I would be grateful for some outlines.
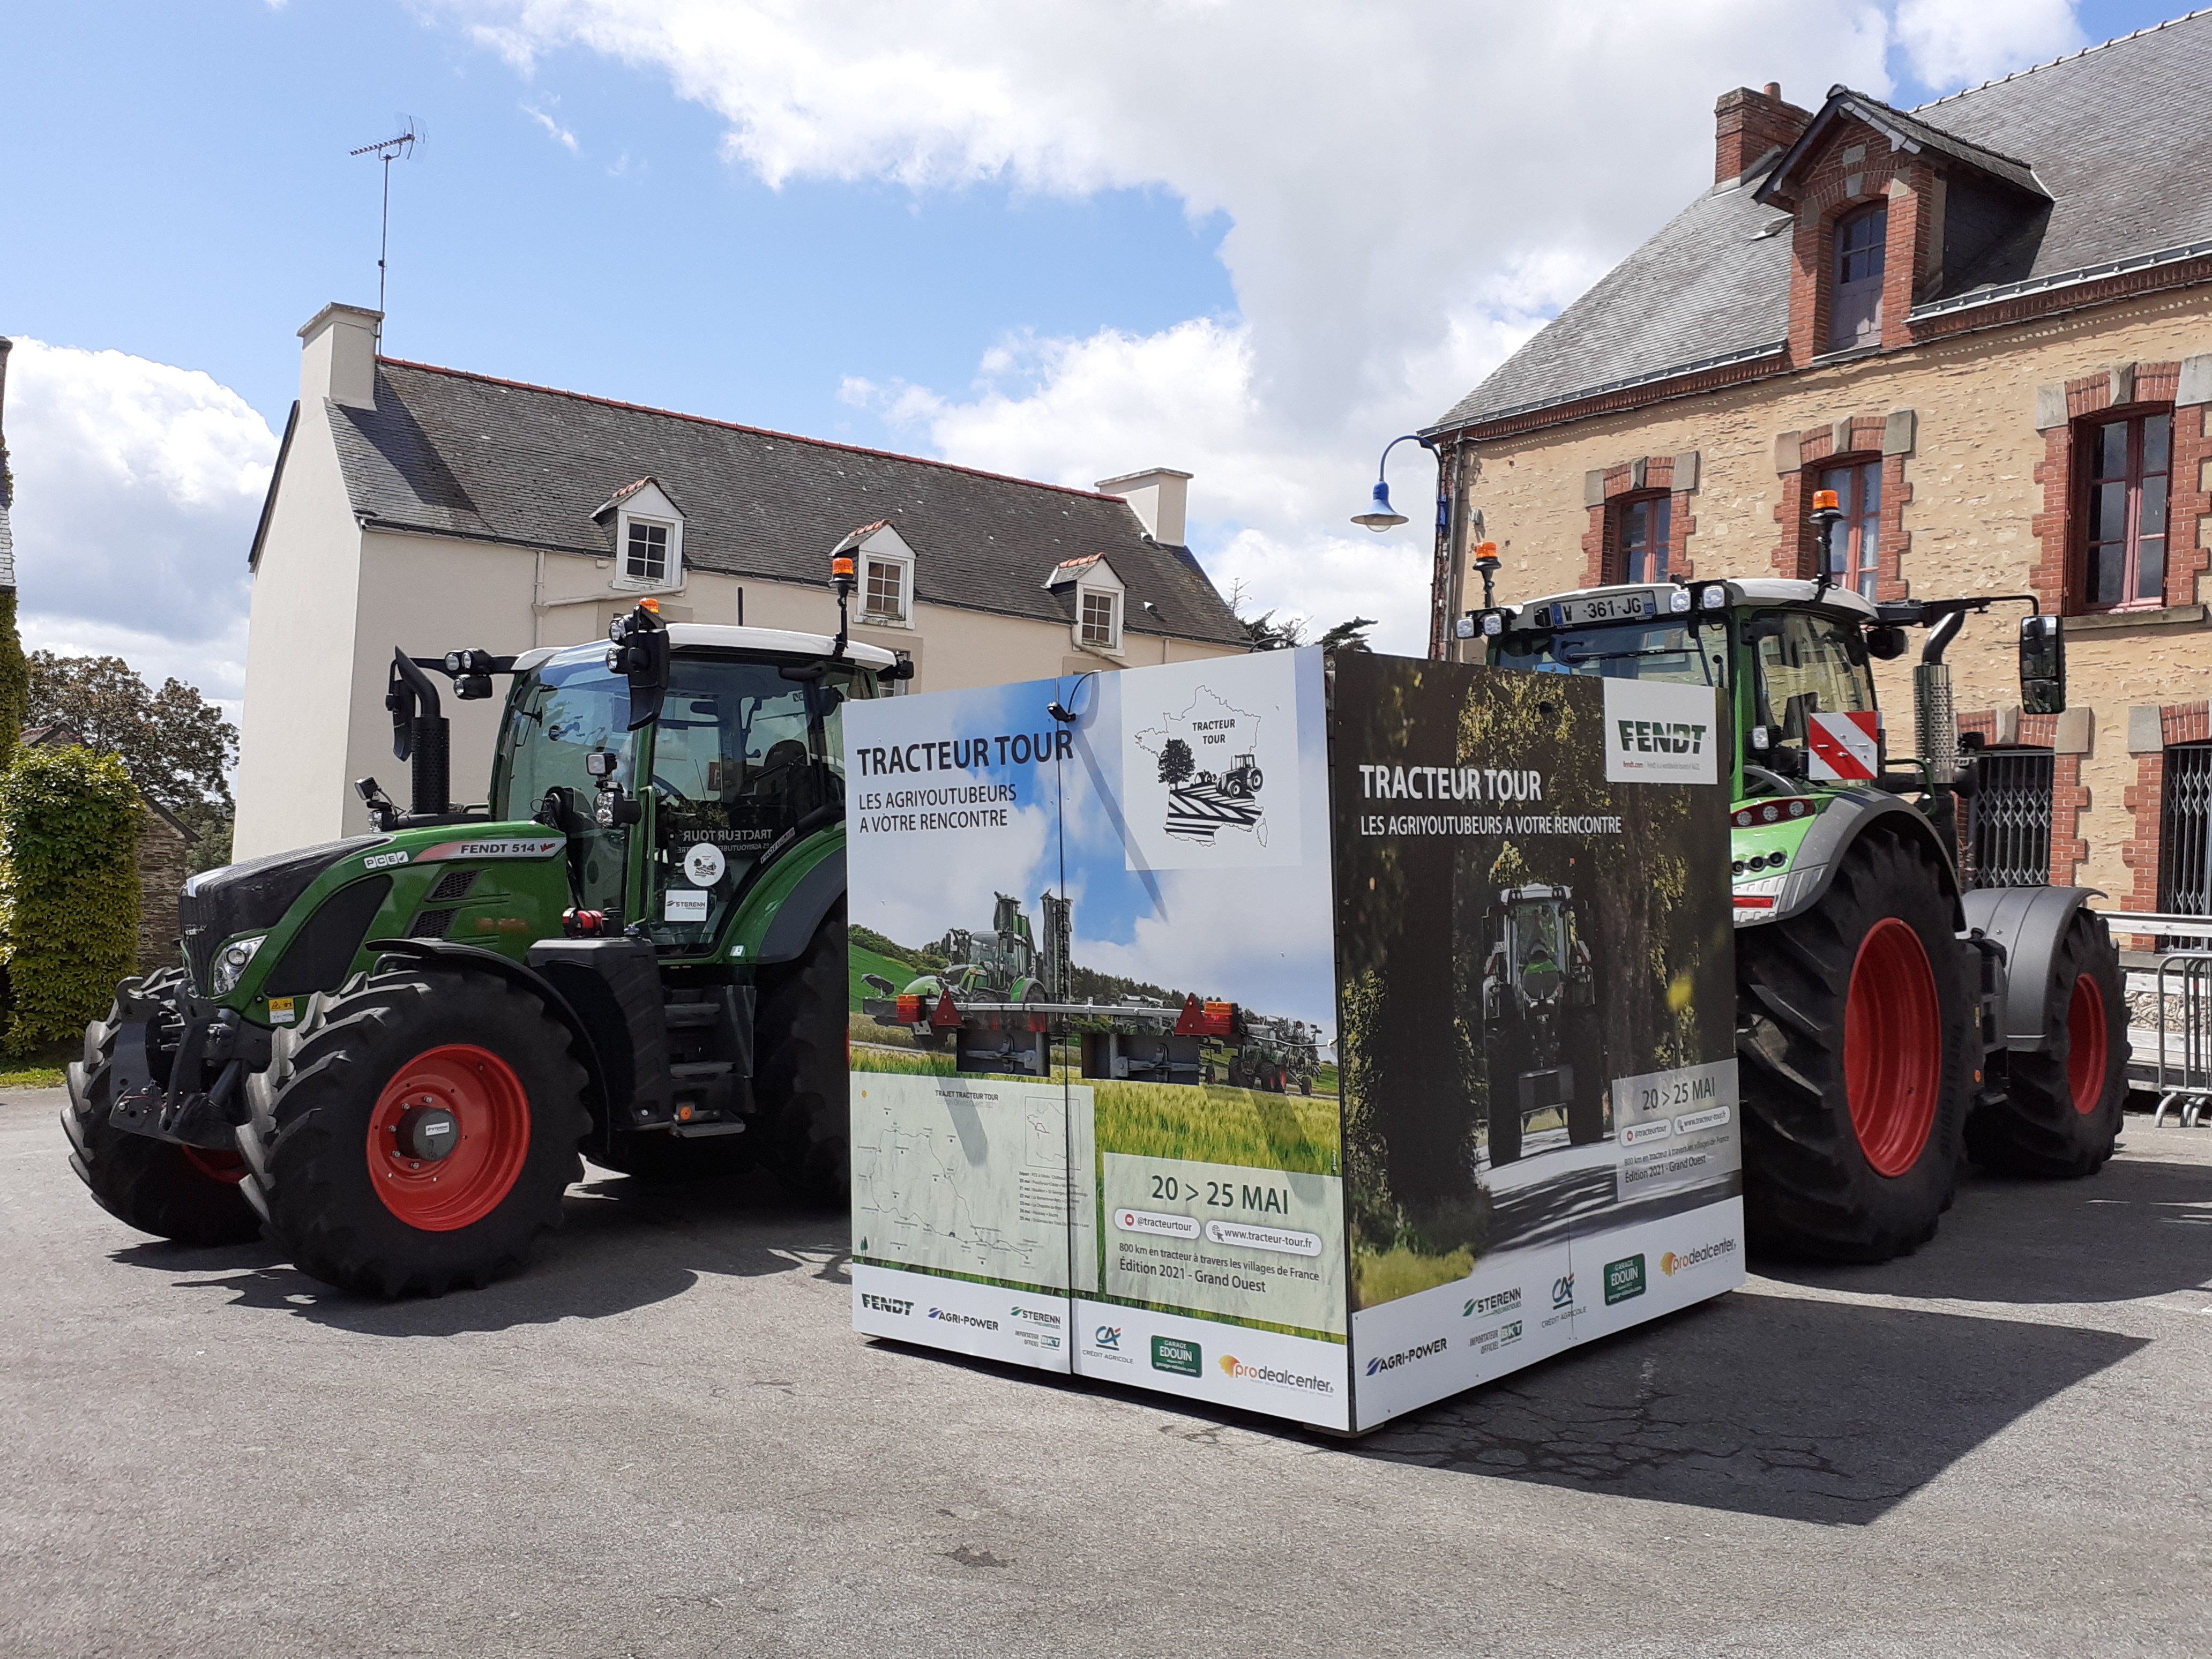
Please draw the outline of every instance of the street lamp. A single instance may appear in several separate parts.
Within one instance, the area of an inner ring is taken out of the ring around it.
[[[1398,443],[1412,441],[1429,448],[1429,441],[1416,434],[1404,434],[1392,441],[1385,448],[1378,465],[1378,478],[1373,488],[1371,502],[1365,512],[1353,516],[1351,521],[1379,533],[1408,521],[1407,516],[1396,512],[1391,504],[1385,473],[1389,453]]]

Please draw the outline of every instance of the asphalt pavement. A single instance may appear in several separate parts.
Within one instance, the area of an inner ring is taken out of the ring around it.
[[[1351,1443],[1085,1382],[1061,1383],[857,1338],[849,1330],[843,1218],[795,1208],[765,1182],[726,1193],[646,1191],[593,1170],[530,1273],[483,1291],[392,1304],[339,1297],[259,1248],[186,1251],[132,1233],[97,1210],[64,1164],[57,1091],[0,1102],[0,1654],[65,1656],[1019,1656],[2204,1654],[2212,1626],[2212,1133],[2130,1121],[2122,1156],[2092,1182],[2051,1186],[1973,1180],[1931,1246],[1881,1268],[1812,1271],[1770,1265],[1746,1287],[1687,1315],[1598,1343]]]

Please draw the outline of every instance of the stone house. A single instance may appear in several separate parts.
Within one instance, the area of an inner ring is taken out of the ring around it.
[[[1950,654],[1963,721],[1993,745],[1976,833],[1993,834],[2000,811],[2029,827],[2014,880],[2086,883],[2125,909],[2212,915],[2212,648],[2205,572],[2212,553],[2212,13],[2198,13],[1906,112],[1840,85],[1812,109],[1785,101],[1778,86],[1729,91],[1717,104],[1715,183],[1423,434],[1439,454],[1447,523],[1437,538],[1430,651],[1453,652],[1452,619],[1480,600],[1468,548],[1485,535],[1500,545],[1502,601],[1602,582],[1711,575],[1812,577],[1821,553],[1807,519],[1815,490],[1836,489],[1848,517],[1828,555],[1833,579],[1875,599],[2027,593],[2065,620],[2072,690],[2067,714],[2026,715],[2019,707],[2011,605],[1971,621]],[[1909,660],[1878,666],[1886,706],[1910,711]]]
[[[653,595],[665,618],[834,634],[830,551],[852,532],[862,532],[853,635],[912,659],[911,690],[958,688],[1225,654],[1247,648],[1244,631],[1185,544],[1188,473],[1159,467],[1080,490],[379,356],[380,313],[332,304],[304,326],[301,384],[249,556],[253,581],[234,851],[240,860],[362,831],[367,821],[351,781],[369,774],[395,781],[385,684],[395,646],[422,657],[465,647],[504,653],[603,637],[613,617]],[[487,775],[497,702],[452,703],[456,793]]]

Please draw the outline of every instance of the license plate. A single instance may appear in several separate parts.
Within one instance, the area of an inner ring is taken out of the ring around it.
[[[1649,590],[1558,601],[1552,607],[1554,627],[1568,627],[1644,619],[1661,615],[1656,596]]]

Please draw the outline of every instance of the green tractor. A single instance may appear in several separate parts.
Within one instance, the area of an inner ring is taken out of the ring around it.
[[[841,705],[911,671],[884,651],[848,641],[842,620],[852,562],[838,558],[839,635],[663,623],[647,605],[617,622],[609,644],[418,660],[396,653],[390,676],[396,755],[412,764],[412,810],[399,811],[370,779],[357,784],[377,832],[201,873],[180,896],[184,966],[123,982],[108,1017],[89,1025],[63,1115],[75,1168],[102,1206],[132,1227],[194,1245],[248,1240],[265,1225],[302,1270],[344,1290],[395,1296],[483,1283],[520,1266],[580,1173],[579,1157],[642,1177],[678,1178],[758,1164],[819,1202],[842,1201],[847,1186],[845,857]],[[448,799],[448,729],[433,673],[463,699],[487,698],[511,676],[484,806],[458,808]]]
[[[1944,652],[1968,615],[2018,596],[1875,603],[1826,581],[1771,579],[1604,586],[1468,612],[1456,627],[1495,666],[1716,687],[1733,740],[1719,758],[1730,788],[1746,1219],[1754,1242],[1771,1249],[1832,1260],[1881,1261],[1912,1249],[1932,1236],[1966,1159],[2017,1175],[2064,1178],[2094,1174],[2112,1153],[2127,1090],[2128,1016],[2116,950],[2082,888],[1975,889],[1960,874],[1957,804],[1975,793],[1978,739],[1960,747]],[[2058,619],[2037,613],[2022,619],[2019,645],[2023,705],[2032,713],[2064,710],[2063,642]],[[1928,629],[1914,676],[1917,756],[1888,755],[1871,665],[1903,655],[1912,628]],[[1832,503],[1812,515],[1825,535]]]
[[[992,930],[987,933],[954,927],[926,949],[947,961],[946,968],[918,975],[902,990],[880,975],[865,975],[865,983],[878,994],[863,1001],[862,1011],[881,1027],[906,1026],[918,1047],[940,1049],[961,1027],[963,1004],[1019,1005],[1054,1000],[1043,979],[1047,964],[1018,897],[996,892]],[[1041,899],[1048,914],[1056,900],[1048,893]]]
[[[1490,943],[1481,987],[1485,1059],[1488,1084],[1487,1157],[1493,1169],[1520,1158],[1528,1121],[1544,1113],[1557,1113],[1566,1121],[1570,1146],[1592,1144],[1603,1139],[1604,1111],[1600,1067],[1586,1061],[1599,1054],[1595,968],[1583,935],[1589,932],[1571,887],[1532,884],[1498,890],[1483,933]]]

